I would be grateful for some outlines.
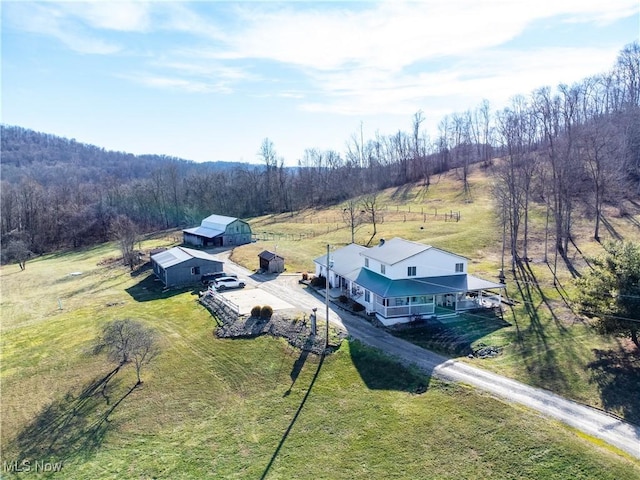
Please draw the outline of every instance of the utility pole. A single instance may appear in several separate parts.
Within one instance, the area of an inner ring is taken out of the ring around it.
[[[325,300],[326,308],[326,332],[325,345],[325,349],[327,349],[329,345],[329,283],[330,253],[330,246],[331,245],[327,244],[326,265],[326,296]]]

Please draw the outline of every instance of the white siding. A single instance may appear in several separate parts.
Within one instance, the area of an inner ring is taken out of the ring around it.
[[[456,263],[463,263],[463,273],[467,273],[467,260],[463,257],[433,248],[422,253],[401,261],[394,265],[386,267],[386,276],[393,279],[397,279],[408,278],[408,267],[416,266],[416,276],[411,278],[433,277],[436,276],[451,275],[462,272],[456,272]],[[372,270],[379,273],[379,268]],[[370,259],[370,263],[377,263]]]
[[[368,257],[368,261],[369,267],[364,267],[373,272],[387,276],[389,276],[390,266],[384,264],[385,266],[385,274],[381,273],[381,267],[383,263],[373,259],[369,258]]]

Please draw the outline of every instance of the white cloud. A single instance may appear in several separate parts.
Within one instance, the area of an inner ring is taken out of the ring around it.
[[[606,4],[599,0],[496,0],[480,2],[476,0],[427,0],[423,2],[319,5],[304,8],[297,4],[274,5],[242,4],[237,10],[239,21],[225,33],[225,46],[208,55],[219,60],[251,61],[262,60],[296,69],[310,84],[316,95],[305,95],[301,108],[306,111],[356,115],[379,114],[405,114],[415,112],[422,102],[447,102],[451,106],[468,105],[486,98],[499,105],[516,93],[527,94],[533,89],[548,84],[569,83],[611,67],[617,51],[606,45],[601,48],[552,48],[503,51],[503,46],[540,21],[607,23],[639,12],[638,0],[620,0]]]
[[[434,72],[421,72],[414,74],[400,73],[396,75],[385,75],[379,72],[368,73],[357,71],[327,73],[318,83],[323,95],[328,99],[321,102],[307,102],[301,106],[307,111],[355,115],[397,114],[409,115],[421,108],[428,109],[439,105],[449,112],[474,108],[484,99],[489,100],[494,109],[503,106],[515,94],[527,95],[535,89],[547,85],[554,87],[561,83],[571,83],[600,72],[594,68],[608,69],[613,63],[617,53],[616,49],[547,48],[533,52],[507,51],[491,51],[477,54],[467,59],[461,59],[444,69]]]
[[[447,100],[451,106],[486,98],[497,104],[516,93],[526,94],[533,88],[560,81],[571,82],[611,66],[616,52],[604,44],[601,49],[555,48],[503,51],[503,46],[535,24],[548,20],[605,24],[639,12],[638,0],[452,0],[425,0],[418,2],[277,3],[267,2],[145,2],[124,1],[80,2],[10,3],[9,13],[20,28],[54,37],[76,52],[106,54],[120,52],[126,45],[120,32],[136,32],[145,35],[181,34],[180,48],[167,49],[165,42],[142,37],[150,49],[147,62],[138,67],[149,71],[143,74],[119,74],[133,81],[157,88],[183,89],[190,92],[232,93],[239,82],[253,82],[257,96],[271,95],[299,101],[302,110],[356,115],[389,113],[400,114],[415,112],[423,103]],[[269,81],[268,93],[262,88]]]
[[[244,69],[236,67],[227,66],[219,62],[215,62],[202,58],[189,58],[184,53],[172,52],[169,59],[154,60],[150,61],[148,65],[157,69],[168,70],[178,72],[182,75],[203,78],[216,78],[227,81],[232,82],[251,80],[257,80],[256,76],[249,73]]]
[[[55,38],[73,51],[86,54],[99,54],[103,55],[116,53],[121,50],[121,46],[113,42],[103,40],[90,31],[70,19],[68,15],[58,4],[48,3],[13,2],[8,4],[3,4],[4,13],[8,18],[10,23],[17,28],[40,35],[45,35]]]
[[[202,81],[171,76],[154,75],[143,73],[137,74],[117,75],[117,76],[139,84],[155,88],[161,88],[185,91],[189,93],[218,93],[229,94],[233,90],[228,86],[227,82],[221,81]]]
[[[73,17],[93,28],[106,30],[129,31],[133,31],[140,32],[148,30],[150,26],[150,8],[151,4],[135,1],[119,0],[115,2],[111,1],[67,2],[58,5],[68,16]]]
[[[343,6],[326,8],[326,3],[302,10],[296,3],[277,8],[258,3],[244,4],[239,10],[240,21],[229,34],[229,50],[223,54],[227,57],[251,59],[266,59],[321,71],[358,66],[372,66],[390,71],[396,71],[419,61],[447,56],[465,55],[504,43],[518,35],[532,22],[560,16],[567,21],[609,21],[629,15],[638,10],[637,0],[619,0],[612,3],[599,0],[542,0],[534,2],[527,0],[491,0],[487,1],[467,0],[430,0],[408,3],[388,2],[373,4],[347,4]]]

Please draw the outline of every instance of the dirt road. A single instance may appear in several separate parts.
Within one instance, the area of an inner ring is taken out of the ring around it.
[[[640,459],[640,427],[625,422],[603,412],[566,399],[548,391],[532,387],[516,381],[439,355],[393,336],[382,329],[375,327],[364,319],[350,314],[331,304],[329,316],[330,322],[345,329],[350,336],[397,358],[405,364],[414,364],[429,374],[440,379],[467,384],[514,403],[518,403],[564,423],[587,434],[600,439]],[[298,284],[299,275],[261,276],[252,274],[243,268],[230,262],[224,254],[220,254],[226,263],[225,268],[247,279],[248,283],[265,290],[304,311],[310,312],[312,308],[317,308],[318,319],[325,319],[325,309],[324,298],[310,292]]]

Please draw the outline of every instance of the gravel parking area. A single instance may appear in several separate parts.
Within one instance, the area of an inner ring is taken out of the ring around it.
[[[244,289],[232,290],[225,291],[219,294],[239,307],[239,314],[244,315],[249,314],[254,306],[264,306],[268,305],[272,307],[273,311],[278,311],[294,309],[294,306],[270,293],[260,288],[245,287]]]

